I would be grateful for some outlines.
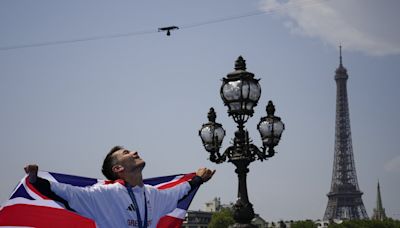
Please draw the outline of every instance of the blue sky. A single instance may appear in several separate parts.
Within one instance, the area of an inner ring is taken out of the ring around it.
[[[400,157],[398,146],[400,108],[399,104],[400,46],[399,16],[396,12],[400,5],[398,1],[349,0],[322,1],[316,0],[281,1],[270,0],[230,1],[122,1],[20,1],[2,0],[0,7],[0,149],[3,157],[0,162],[0,201],[6,200],[18,180],[24,175],[23,166],[28,163],[37,163],[44,170],[101,178],[100,167],[105,154],[114,144],[137,150],[148,163],[143,174],[148,177],[193,171],[202,166],[217,169],[215,177],[200,189],[190,209],[202,209],[204,203],[217,196],[225,203],[236,201],[237,180],[233,165],[228,163],[217,165],[210,162],[197,134],[211,106],[215,108],[218,122],[222,123],[227,133],[223,147],[228,146],[236,126],[228,116],[219,95],[220,79],[233,70],[235,60],[240,54],[247,60],[247,69],[261,79],[262,94],[254,116],[246,125],[255,144],[262,145],[256,127],[260,118],[266,115],[265,108],[268,100],[274,100],[277,115],[287,124],[276,156],[264,162],[251,163],[248,179],[249,196],[256,212],[267,220],[290,219],[321,219],[325,210],[332,172],[334,139],[336,87],[333,74],[339,63],[338,46],[343,45],[343,62],[349,73],[348,88],[353,147],[360,190],[364,191],[363,200],[370,217],[375,206],[377,181],[380,180],[383,203],[388,216],[400,219]],[[173,25],[181,27],[169,36],[157,32],[158,27]],[[12,48],[53,42],[60,44],[21,48]],[[105,38],[115,35],[129,33],[134,35],[114,38]],[[97,37],[106,37],[89,41],[67,42]]]

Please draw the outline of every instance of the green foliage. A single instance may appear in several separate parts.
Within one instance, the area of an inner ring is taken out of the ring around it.
[[[383,221],[371,220],[358,220],[346,221],[341,224],[331,224],[330,223],[329,228],[400,228],[400,221],[391,219],[387,219]]]
[[[343,223],[339,224],[329,224],[328,228],[400,228],[400,221],[398,220],[394,220],[389,218],[383,221],[371,220],[358,220],[344,221]],[[317,226],[313,221],[309,220],[304,220],[306,221],[298,221],[294,222],[291,226],[291,228],[317,228]]]
[[[317,226],[313,221],[309,220],[304,220],[306,221],[298,221],[294,222],[291,226],[291,228],[316,228]]]
[[[210,222],[208,226],[210,228],[228,228],[228,226],[234,224],[233,213],[231,210],[232,209],[224,208],[222,210],[213,214]]]

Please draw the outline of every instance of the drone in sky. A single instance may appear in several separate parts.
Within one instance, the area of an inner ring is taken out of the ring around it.
[[[158,28],[158,32],[165,31],[166,31],[166,35],[169,36],[171,35],[171,32],[169,31],[179,29],[179,27],[175,26],[170,26],[168,27],[164,27]]]

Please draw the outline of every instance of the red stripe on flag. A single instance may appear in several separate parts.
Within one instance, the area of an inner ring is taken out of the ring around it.
[[[94,221],[85,217],[81,216],[77,214],[64,209],[53,208],[33,205],[21,204],[16,204],[18,205],[7,206],[3,208],[0,212],[0,226],[26,226],[30,227],[51,228],[57,227],[58,228],[80,227],[87,228],[95,228],[96,226]]]
[[[51,199],[46,196],[42,194],[29,182],[28,177],[26,177],[24,181],[25,181],[25,183],[29,189],[41,197],[43,199],[48,200]]]
[[[183,222],[183,220],[175,217],[167,216],[163,216],[159,221],[157,225],[157,228],[180,228]]]
[[[160,189],[165,189],[170,188],[181,183],[188,181],[193,178],[196,174],[194,173],[190,173],[185,175],[181,178],[177,180],[166,184],[158,187],[156,188]]]

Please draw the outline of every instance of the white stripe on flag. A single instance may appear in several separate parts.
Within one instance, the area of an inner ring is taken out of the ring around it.
[[[163,186],[166,185],[171,184],[169,183],[178,182],[183,176],[184,178],[184,175],[181,175],[177,176],[173,179],[172,180],[167,182],[163,182],[157,185],[154,185],[154,187],[158,188]]]
[[[175,218],[184,219],[186,215],[186,210],[180,209],[181,208],[176,208],[175,210],[168,214],[168,216],[175,217]]]
[[[39,200],[41,199],[33,200],[29,200],[21,197],[17,197],[9,200],[5,202],[2,206],[3,207],[19,204],[33,205],[38,206],[43,206],[55,208],[64,209],[63,207],[62,207],[54,201],[52,200]]]

